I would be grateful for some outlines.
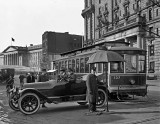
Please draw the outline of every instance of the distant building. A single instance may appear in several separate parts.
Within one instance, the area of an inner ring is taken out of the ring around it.
[[[30,71],[34,71],[37,72],[43,70],[41,69],[45,69],[48,70],[53,69],[54,59],[60,56],[60,53],[66,52],[72,50],[83,47],[82,46],[82,36],[78,35],[69,34],[68,32],[64,33],[50,32],[45,32],[42,37],[42,44],[38,45],[29,44],[31,45],[29,46],[24,47],[18,46],[9,46],[1,53],[0,54],[0,65],[8,65],[14,67],[20,66],[29,67],[30,69]]]
[[[82,36],[80,35],[69,34],[68,32],[62,33],[54,32],[50,32],[46,31],[42,36],[42,59],[41,68],[44,69],[48,70],[49,69],[53,69],[53,64],[55,63],[52,63],[55,59],[56,58],[58,57],[60,53],[66,52],[72,50],[77,49],[82,47]]]
[[[124,41],[130,43],[130,46],[138,47],[146,50],[147,52],[147,68],[148,72],[160,72],[160,17],[160,5],[159,0],[84,0],[84,8],[82,11],[82,15],[84,19],[84,36],[83,47],[89,46],[103,42],[110,41]]]
[[[35,45],[31,44],[28,48],[28,66],[30,67],[32,71],[41,71],[41,67],[40,66],[42,59],[42,45],[41,44],[39,45]]]
[[[0,55],[0,65],[7,65],[15,67],[18,66],[30,67],[30,70],[33,71],[38,71],[42,70],[40,68],[41,59],[42,55],[42,45],[34,45],[34,47],[31,43],[31,45],[27,47],[26,45],[26,47],[16,46],[8,46]]]

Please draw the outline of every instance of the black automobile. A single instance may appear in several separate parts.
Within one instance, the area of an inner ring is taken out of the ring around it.
[[[63,80],[58,80],[56,79],[45,82],[26,83],[23,88],[24,89],[13,88],[15,89],[10,90],[9,104],[12,109],[15,110],[19,110],[23,113],[28,115],[36,113],[39,109],[41,104],[46,103],[46,102],[51,104],[52,103],[56,104],[59,103],[71,101],[76,102],[81,105],[85,105],[87,104],[86,95],[87,91],[86,84],[86,76],[88,75],[84,75],[84,76],[77,78],[75,83],[71,84],[70,92],[67,92],[66,85],[70,82]],[[105,86],[103,83],[99,83],[98,86],[98,94],[97,107],[101,107],[105,105],[106,101],[106,92]]]

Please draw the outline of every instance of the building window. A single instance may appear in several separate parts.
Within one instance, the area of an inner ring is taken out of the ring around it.
[[[105,11],[109,11],[108,10],[107,7],[108,9],[108,4],[106,2],[105,7]]]
[[[152,46],[149,46],[149,53],[150,51],[149,55],[151,56],[154,56],[154,45],[150,45]]]
[[[154,73],[155,63],[156,62],[150,62],[149,65],[149,71],[150,73]]]
[[[85,8],[88,7],[88,0],[85,0]]]
[[[129,7],[130,6],[126,5],[124,7],[124,16],[123,14],[124,18],[128,18],[129,16]]]
[[[92,5],[92,0],[90,0],[90,5]]]
[[[149,20],[152,20],[152,9],[149,9]]]
[[[118,5],[117,0],[115,0],[115,6],[117,6]]]
[[[153,31],[153,27],[149,27],[149,36],[151,36]]]
[[[99,15],[102,15],[101,11],[101,7],[99,7]]]
[[[159,28],[156,28],[156,34],[159,35]]]
[[[159,9],[156,9],[156,16],[160,15],[159,14],[159,11],[158,13]]]
[[[141,1],[139,0],[137,2],[137,9],[140,10],[141,8]]]

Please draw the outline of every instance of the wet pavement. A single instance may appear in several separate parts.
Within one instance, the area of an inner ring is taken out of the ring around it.
[[[14,111],[9,107],[7,99],[8,99],[6,95],[5,86],[0,86],[0,124],[54,124],[159,124],[160,122],[160,92],[159,87],[160,89],[159,81],[148,81],[149,86],[148,89],[148,97],[136,97],[134,98],[136,99],[123,102],[125,101],[114,102],[116,101],[109,101],[109,112],[104,112],[103,114],[99,115],[94,114],[89,116],[86,116],[85,112],[88,112],[88,106],[81,106],[74,102],[62,103],[57,105],[53,104],[46,104],[48,108],[41,108],[38,112],[33,115],[25,115],[18,111]]]

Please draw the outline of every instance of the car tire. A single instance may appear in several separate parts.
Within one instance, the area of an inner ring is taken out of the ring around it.
[[[20,111],[25,114],[28,115],[34,114],[35,113],[39,110],[40,106],[40,100],[38,96],[34,93],[27,93],[23,95],[22,95],[19,100],[18,102]]]
[[[99,107],[103,107],[105,105],[107,98],[106,92],[102,89],[98,89],[98,96],[96,106]]]
[[[16,100],[9,98],[9,104],[10,108],[16,111],[20,111],[19,110],[18,100],[14,101]]]

